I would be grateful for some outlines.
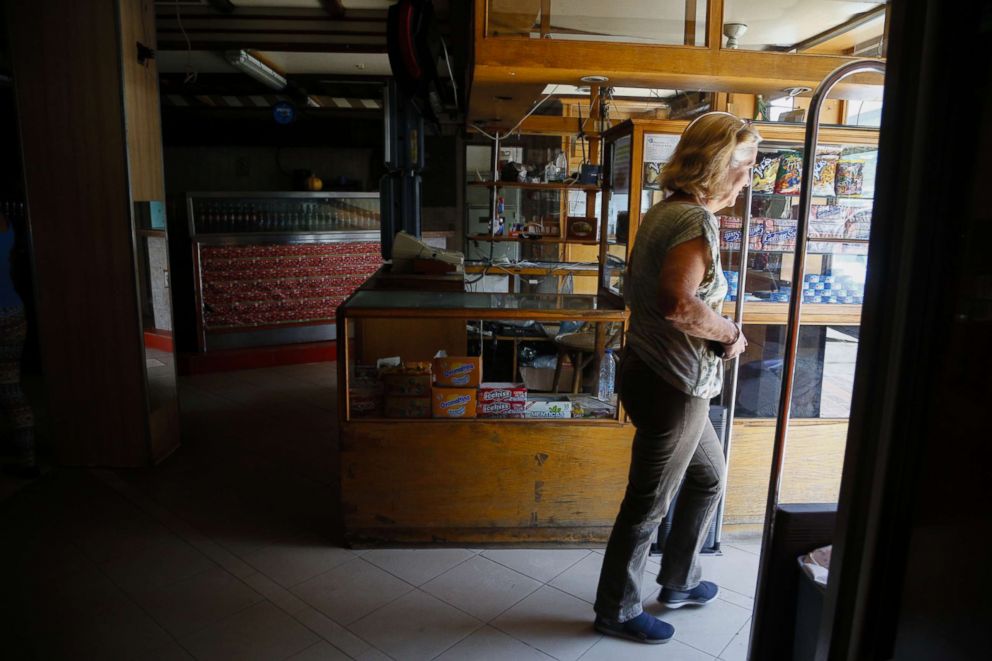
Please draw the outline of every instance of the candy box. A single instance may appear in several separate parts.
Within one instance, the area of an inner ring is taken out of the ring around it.
[[[477,405],[477,411],[478,417],[483,418],[524,417],[527,401],[504,401],[491,401],[485,402],[479,401]]]
[[[431,404],[432,415],[436,418],[475,418],[477,414],[477,407],[476,390],[471,388],[436,387],[432,389]]]
[[[431,397],[386,396],[384,400],[384,415],[388,418],[431,418]]]
[[[438,386],[475,388],[479,386],[481,379],[482,363],[481,356],[448,356],[440,352],[433,358],[433,372],[434,384]]]
[[[562,396],[561,398],[546,398],[531,400],[526,403],[525,414],[527,418],[570,418],[572,414],[572,402]]]
[[[478,401],[480,405],[484,403],[505,401],[512,402],[526,402],[527,398],[527,387],[522,383],[504,383],[490,382],[488,383],[482,383],[478,391]]]

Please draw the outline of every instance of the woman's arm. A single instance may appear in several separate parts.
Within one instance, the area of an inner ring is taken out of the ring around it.
[[[725,344],[726,357],[732,357],[743,351],[744,341],[743,336],[736,324],[720,316],[698,298],[696,293],[706,274],[709,257],[708,245],[702,236],[680,244],[669,251],[665,257],[661,270],[659,286],[660,306],[665,317],[679,330],[689,335]]]

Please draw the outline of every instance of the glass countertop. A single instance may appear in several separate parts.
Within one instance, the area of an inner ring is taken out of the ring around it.
[[[483,317],[504,318],[533,315],[552,316],[565,319],[591,317],[621,320],[625,318],[625,310],[589,295],[526,294],[376,290],[358,290],[343,307],[349,316],[415,316],[427,317],[444,316],[475,318]],[[375,310],[378,314],[367,314]]]

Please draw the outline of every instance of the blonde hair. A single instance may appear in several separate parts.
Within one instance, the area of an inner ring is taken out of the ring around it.
[[[695,196],[702,201],[719,198],[725,191],[730,168],[748,162],[756,152],[761,136],[748,122],[728,113],[712,112],[700,116],[689,125],[683,134],[670,160],[663,168],[660,178],[662,188]]]

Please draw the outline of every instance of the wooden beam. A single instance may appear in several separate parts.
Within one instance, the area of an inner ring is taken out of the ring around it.
[[[547,38],[551,30],[551,0],[541,0],[540,32],[540,36],[542,39]]]

